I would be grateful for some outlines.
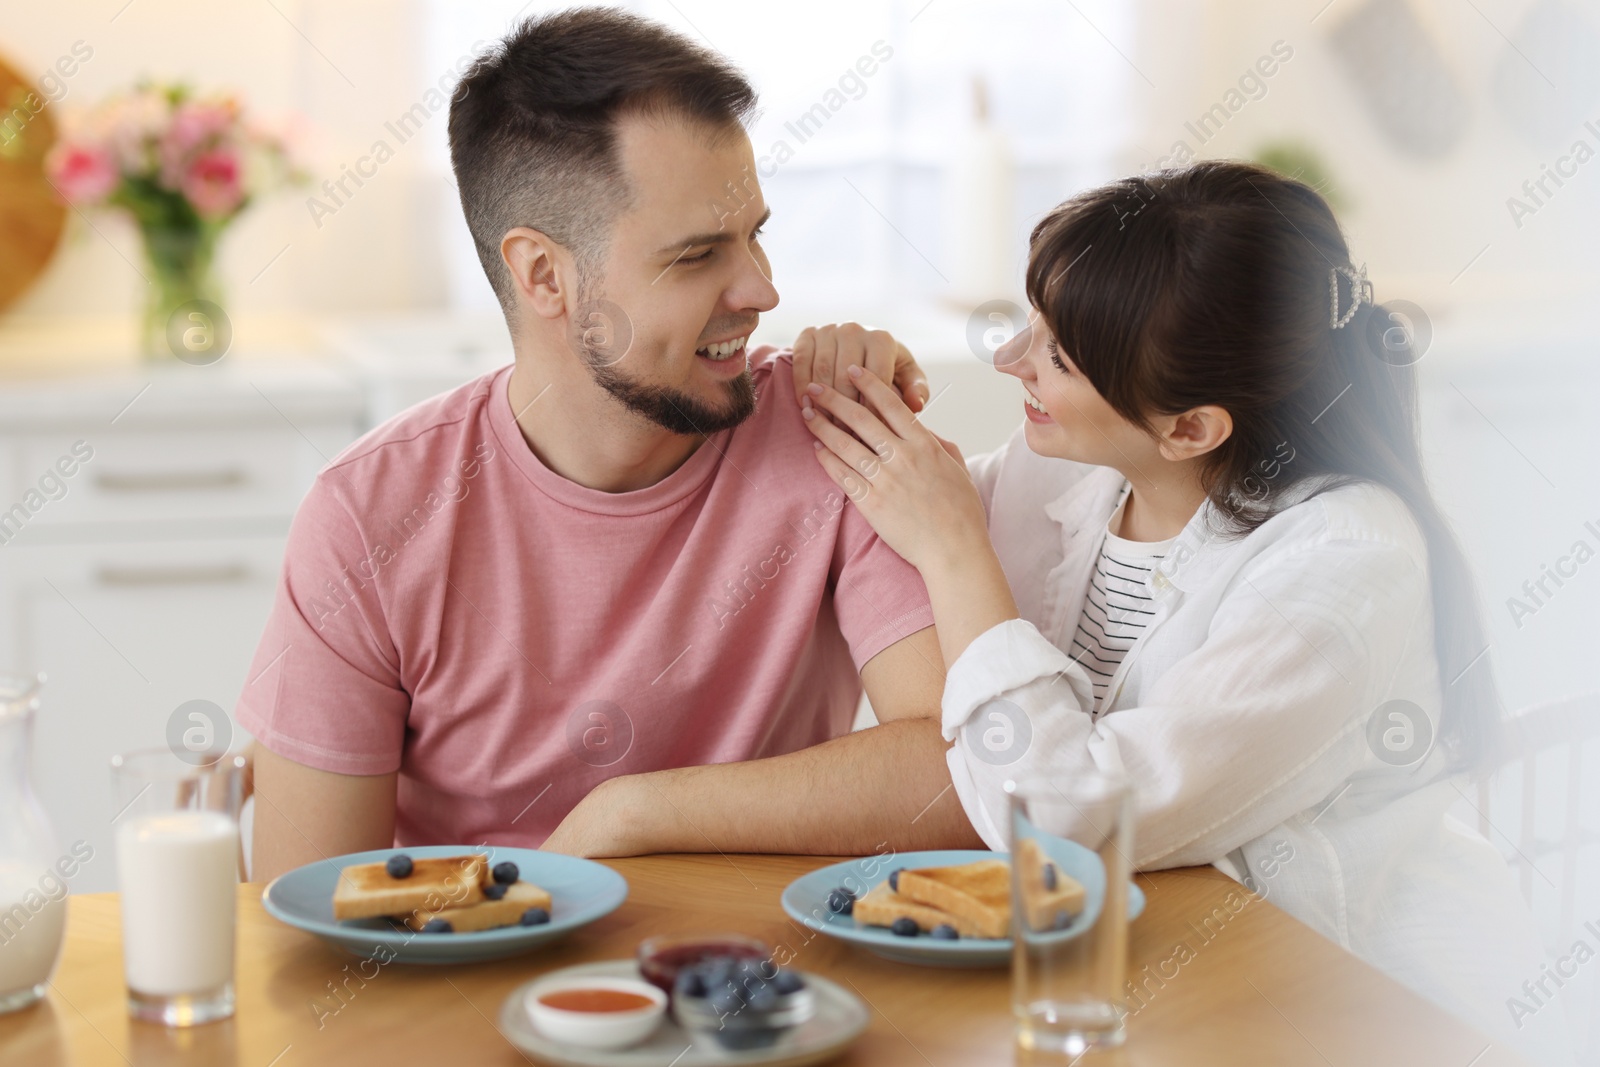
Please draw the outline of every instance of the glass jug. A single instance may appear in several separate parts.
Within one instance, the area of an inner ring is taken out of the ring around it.
[[[30,679],[0,674],[0,1014],[28,1006],[42,997],[60,952],[66,923],[67,866],[77,867],[75,858],[62,855],[51,827],[30,783],[33,720],[44,676]]]

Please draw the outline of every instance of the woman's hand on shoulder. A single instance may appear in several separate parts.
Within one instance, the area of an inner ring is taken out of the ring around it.
[[[792,346],[794,383],[797,398],[803,397],[807,386],[814,382],[831,387],[851,400],[859,399],[858,388],[849,373],[850,367],[858,367],[871,372],[884,381],[892,383],[909,409],[920,413],[930,397],[926,376],[909,351],[887,331],[869,328],[854,322],[809,327],[802,330]]]
[[[857,385],[860,399],[855,401],[829,386],[813,382],[802,391],[802,414],[816,439],[817,457],[828,474],[856,505],[882,539],[922,572],[956,562],[979,546],[989,554],[986,512],[957,446],[928,431],[891,387],[870,370],[855,369],[847,372]]]

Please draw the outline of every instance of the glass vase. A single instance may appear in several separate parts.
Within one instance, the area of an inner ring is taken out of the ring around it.
[[[28,679],[0,675],[0,1013],[18,1010],[36,1002],[43,995],[60,952],[65,930],[67,886],[58,866],[71,859],[61,855],[54,832],[32,788],[30,774],[33,723],[43,677]]]
[[[141,356],[147,361],[167,362],[181,355],[174,346],[174,337],[181,338],[186,322],[174,320],[182,308],[198,299],[220,305],[222,293],[213,268],[219,230],[202,224],[194,227],[141,226],[147,267],[148,285],[140,339]]]

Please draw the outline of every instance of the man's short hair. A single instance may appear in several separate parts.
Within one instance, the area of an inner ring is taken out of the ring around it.
[[[479,258],[509,320],[515,322],[515,287],[499,251],[504,233],[518,225],[540,230],[573,253],[581,277],[587,277],[603,258],[613,219],[629,205],[631,197],[616,149],[616,120],[625,114],[642,113],[691,118],[713,129],[740,128],[754,115],[757,94],[741,72],[724,58],[674,30],[617,9],[589,7],[527,18],[470,66],[452,99],[448,127],[451,159],[464,212]]]

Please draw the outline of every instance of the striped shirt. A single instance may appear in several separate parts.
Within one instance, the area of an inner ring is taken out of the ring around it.
[[[1155,607],[1148,585],[1152,570],[1172,546],[1174,538],[1159,542],[1132,542],[1111,533],[1109,528],[1120,523],[1121,507],[1111,518],[1101,552],[1092,573],[1085,605],[1074,636],[1072,656],[1085,668],[1093,684],[1096,714],[1103,712],[1108,688],[1120,663],[1148,625]]]

